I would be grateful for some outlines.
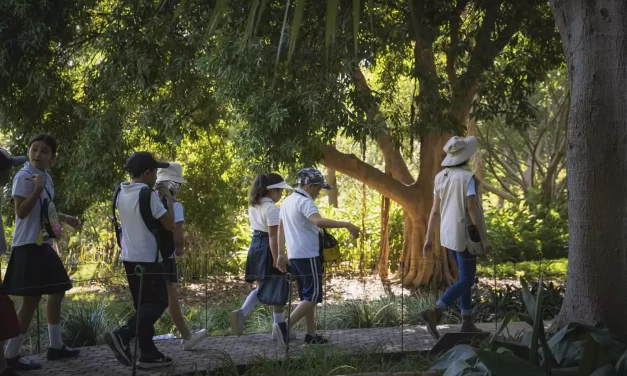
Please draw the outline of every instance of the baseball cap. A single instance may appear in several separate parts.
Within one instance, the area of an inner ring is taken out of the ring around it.
[[[297,173],[298,180],[300,185],[305,185],[312,184],[321,185],[323,189],[331,191],[332,187],[324,181],[324,175],[318,170],[314,168],[304,168]]]
[[[27,160],[27,158],[23,156],[13,156],[6,150],[2,148],[0,148],[0,168],[5,168],[19,165],[24,164]]]
[[[162,168],[167,168],[170,166],[169,163],[159,162],[155,160],[151,153],[147,152],[135,152],[127,159],[125,167],[126,167],[126,170],[134,176],[139,176],[148,170],[152,170]]]

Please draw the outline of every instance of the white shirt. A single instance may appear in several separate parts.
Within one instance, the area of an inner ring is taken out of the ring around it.
[[[142,218],[139,206],[139,192],[143,188],[148,186],[140,183],[130,183],[126,182],[121,185],[121,190],[118,197],[117,205],[122,231],[122,260],[133,262],[154,262],[157,254],[160,262],[162,259],[160,253],[157,248],[157,243],[154,235],[149,231]],[[156,193],[152,191],[150,204],[152,213],[155,219],[159,219],[168,212]]]
[[[12,198],[19,197],[28,198],[34,190],[34,185],[32,181],[26,179],[36,174],[44,176],[45,182],[45,187],[40,196],[41,201],[36,203],[28,215],[23,220],[16,216],[12,246],[16,247],[28,244],[37,244],[41,230],[41,203],[46,198],[53,202],[55,193],[52,178],[46,171],[46,173],[33,167],[27,162],[21,170],[14,176],[12,188]],[[49,239],[47,243],[51,244],[53,240]]]
[[[180,202],[176,201],[175,201],[173,205],[174,223],[180,223],[185,221],[184,218],[184,210],[183,206]]]
[[[319,213],[318,208],[309,194],[300,189],[296,189],[294,193],[285,198],[281,206],[280,215],[283,225],[287,247],[287,254],[289,259],[298,259],[311,258],[320,256],[319,243],[319,228],[307,220],[313,215]],[[304,197],[298,193],[305,195]]]
[[[273,200],[267,197],[263,197],[260,201],[260,204],[256,206],[250,206],[248,212],[250,225],[253,231],[269,232],[269,226],[278,226],[280,221],[280,211],[273,201]]]

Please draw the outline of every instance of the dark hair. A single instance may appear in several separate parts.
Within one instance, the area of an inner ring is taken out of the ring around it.
[[[56,139],[52,136],[48,134],[44,133],[40,133],[30,139],[28,146],[30,148],[33,143],[40,141],[44,142],[50,148],[53,155],[56,155],[57,149],[57,143]]]
[[[270,173],[266,174],[261,174],[256,177],[251,188],[249,198],[249,206],[256,206],[260,204],[261,199],[267,195],[269,191],[267,188],[268,186],[280,183],[284,181],[281,175],[274,173]]]

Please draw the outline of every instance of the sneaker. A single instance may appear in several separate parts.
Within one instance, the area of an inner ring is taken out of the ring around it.
[[[132,366],[132,358],[129,347],[129,343],[124,343],[118,332],[110,332],[106,333],[104,338],[107,345],[110,347],[117,359],[119,361],[126,366]]]
[[[80,350],[70,348],[64,345],[59,349],[49,348],[47,352],[47,359],[50,361],[76,357],[80,354]]]
[[[14,370],[20,370],[25,371],[36,370],[41,368],[41,364],[31,361],[22,357],[18,355],[17,357],[13,358],[6,358],[6,360],[8,367]]]
[[[441,308],[436,306],[425,310],[420,313],[420,317],[423,319],[430,334],[437,340],[441,337],[440,336],[437,330],[437,326],[441,319],[443,314]]]
[[[148,354],[142,353],[139,358],[136,364],[139,369],[149,369],[153,368],[170,366],[172,363],[172,359],[166,356],[160,352],[150,353]]]
[[[296,340],[297,338],[297,333],[293,330],[289,332],[289,339],[292,340]],[[272,331],[271,334],[272,340],[275,341],[276,341],[276,335],[274,331]]]
[[[20,376],[20,374],[16,373],[12,368],[8,367],[1,373],[0,372],[0,376]]]
[[[205,328],[194,333],[192,333],[189,339],[184,339],[180,342],[183,344],[183,350],[186,351],[190,351],[207,336],[207,332]]]
[[[273,324],[273,332],[277,341],[277,343],[281,346],[286,346],[286,345],[289,341],[287,334],[288,330],[287,329],[287,324],[284,322],[282,322],[277,324],[277,323]]]
[[[242,310],[240,309],[236,309],[230,313],[230,320],[232,332],[234,335],[241,336],[244,332],[245,321],[245,317]]]
[[[326,339],[321,336],[317,335],[313,336],[306,334],[304,342],[304,345],[321,345],[328,344],[329,340]]]

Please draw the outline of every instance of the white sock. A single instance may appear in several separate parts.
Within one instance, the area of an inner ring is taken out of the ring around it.
[[[52,348],[56,349],[60,349],[63,347],[62,334],[62,328],[61,324],[48,324],[49,340],[49,346]]]
[[[12,359],[18,356],[20,352],[21,347],[25,337],[25,334],[19,334],[18,336],[10,339],[7,343],[5,351],[5,357],[8,359]]]
[[[273,320],[275,324],[277,324],[284,321],[284,312],[278,312],[280,313],[274,312],[273,315]]]
[[[249,295],[245,301],[241,309],[242,309],[243,314],[245,318],[259,302],[257,298],[258,291],[259,290],[255,289]]]

